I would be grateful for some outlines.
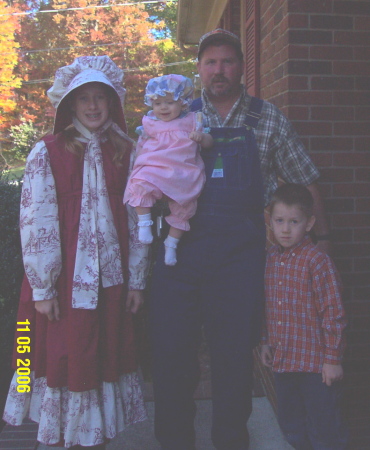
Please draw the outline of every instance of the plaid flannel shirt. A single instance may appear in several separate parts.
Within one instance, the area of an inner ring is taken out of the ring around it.
[[[323,363],[334,364],[341,364],[344,348],[343,331],[346,325],[345,314],[341,299],[341,284],[338,272],[329,256],[318,249],[307,235],[299,244],[289,249],[283,250],[277,245],[270,248],[267,256],[265,280],[266,304],[266,322],[262,342],[271,346],[274,351],[273,370],[277,372],[321,372]]]
[[[265,193],[265,204],[267,205],[273,193],[278,186],[278,178],[280,177],[286,182],[298,183],[308,185],[314,182],[319,177],[319,173],[306,151],[300,139],[289,121],[278,108],[268,102],[264,101],[260,119],[257,127],[254,131],[259,152],[264,183]],[[205,127],[243,127],[245,116],[249,109],[251,98],[242,85],[242,93],[240,97],[235,103],[225,120],[223,121],[203,90],[202,97],[204,121]]]

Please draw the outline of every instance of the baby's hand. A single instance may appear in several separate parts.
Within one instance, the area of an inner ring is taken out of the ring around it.
[[[343,369],[341,365],[334,365],[325,363],[323,364],[322,373],[322,380],[324,384],[325,382],[327,386],[331,386],[332,383],[336,381],[342,380],[343,376]]]
[[[202,133],[198,131],[193,131],[189,134],[189,138],[195,142],[199,144],[201,144],[203,137],[203,133]]]

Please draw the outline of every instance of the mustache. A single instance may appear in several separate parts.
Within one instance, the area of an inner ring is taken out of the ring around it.
[[[228,82],[228,79],[225,77],[221,75],[216,75],[212,80],[212,82]]]

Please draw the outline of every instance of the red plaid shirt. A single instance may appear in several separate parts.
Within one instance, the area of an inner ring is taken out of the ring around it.
[[[274,351],[273,370],[277,372],[321,372],[323,363],[334,364],[341,364],[344,348],[343,331],[346,325],[345,314],[341,299],[341,284],[338,272],[329,256],[319,250],[311,241],[309,237],[305,237],[300,243],[289,249],[282,251],[280,246],[273,246],[268,251],[266,266],[265,284],[266,294],[266,329],[261,343],[270,345]]]

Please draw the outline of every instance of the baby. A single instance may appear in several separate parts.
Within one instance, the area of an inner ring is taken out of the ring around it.
[[[124,194],[124,202],[134,206],[138,215],[139,239],[142,243],[149,244],[153,241],[151,213],[151,208],[158,199],[165,197],[168,201],[169,208],[171,213],[165,218],[170,226],[169,234],[164,242],[165,248],[165,264],[170,265],[175,265],[177,261],[176,251],[178,243],[184,232],[190,229],[189,220],[196,212],[197,201],[205,182],[204,164],[199,151],[199,146],[206,148],[212,147],[213,140],[210,134],[204,132],[201,113],[195,113],[188,111],[192,101],[193,87],[190,79],[181,75],[171,74],[151,79],[148,83],[144,103],[153,108],[143,119],[142,126],[138,128],[140,136],[137,147],[137,157]]]

